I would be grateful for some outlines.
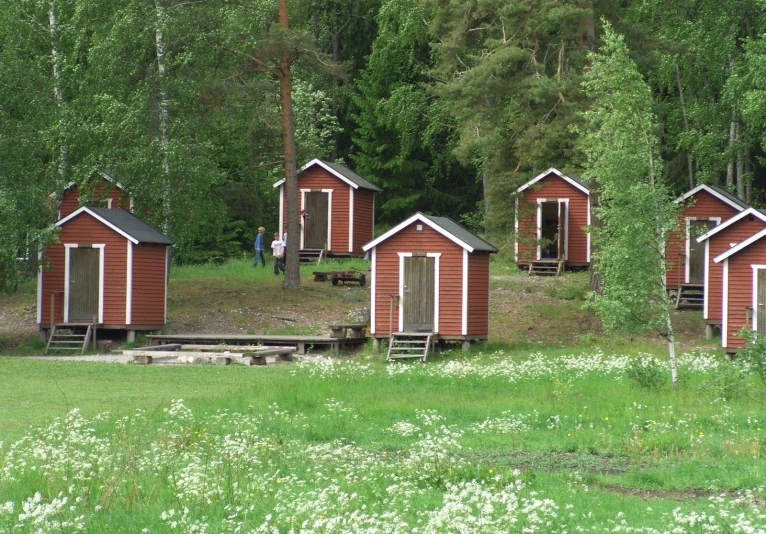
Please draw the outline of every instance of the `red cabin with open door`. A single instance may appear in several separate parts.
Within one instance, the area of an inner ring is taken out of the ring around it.
[[[515,261],[521,265],[527,265],[532,262],[549,260],[563,262],[571,266],[588,266],[590,261],[590,237],[584,228],[590,224],[590,193],[587,184],[574,175],[566,175],[552,167],[516,189],[515,224],[516,241],[515,246]]]
[[[371,313],[370,334],[377,339],[388,337],[393,333],[432,333],[440,339],[469,341],[487,339],[489,327],[489,255],[497,249],[447,217],[437,217],[417,213],[363,247],[371,253]]]
[[[330,256],[363,256],[362,246],[374,237],[374,195],[382,190],[363,178],[350,169],[340,164],[314,159],[302,167],[298,175],[299,200],[301,217],[300,224],[299,248],[303,251],[313,250],[322,250]],[[279,188],[280,199],[279,224],[283,234],[286,230],[286,216],[285,179],[274,183],[274,188]]]
[[[96,323],[101,328],[127,330],[129,339],[139,330],[160,330],[166,321],[168,249],[173,243],[170,239],[126,210],[98,208],[84,206],[57,222],[59,228],[58,241],[42,253],[42,267],[38,274],[37,319],[40,329],[45,333],[53,324]]]

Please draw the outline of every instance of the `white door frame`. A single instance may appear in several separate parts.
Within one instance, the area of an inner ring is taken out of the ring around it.
[[[540,242],[542,238],[542,203],[553,203],[555,202],[559,204],[558,212],[560,217],[560,204],[566,204],[566,217],[564,223],[565,238],[564,241],[564,249],[563,260],[568,260],[569,223],[568,223],[570,210],[569,209],[569,198],[554,198],[550,199],[544,198],[537,198],[537,260],[541,260],[541,253]],[[562,224],[560,220],[558,224]]]
[[[712,221],[716,222],[716,226],[721,223],[721,217],[685,217],[685,268],[684,283],[689,283],[690,271],[690,252],[691,248],[690,223],[692,221]],[[705,267],[705,278],[707,275],[708,266],[706,262]],[[694,236],[695,239],[699,236]],[[703,278],[703,283],[706,283]]]
[[[302,211],[306,209],[305,197],[307,192],[319,192],[328,194],[327,223],[327,235],[326,242],[327,250],[332,250],[331,235],[332,237],[332,197],[333,189],[323,189],[319,190],[310,188],[300,189],[301,197],[300,210]],[[305,236],[304,225],[300,223],[300,249],[304,249]]]
[[[439,283],[440,263],[440,257],[442,253],[437,252],[425,253],[426,257],[434,258],[434,322],[433,333],[439,333],[439,305],[440,287]],[[405,258],[414,256],[413,252],[398,252],[399,260],[399,303],[398,332],[403,332],[404,318],[404,298],[405,292],[404,284],[405,276],[404,278]]]
[[[64,322],[69,323],[69,310],[68,308],[70,296],[70,284],[69,280],[70,270],[70,250],[74,248],[79,248],[79,244],[65,243],[65,259],[64,264],[65,268],[64,277]],[[98,322],[103,324],[104,294],[104,266],[105,244],[91,244],[89,248],[99,249],[99,287],[98,310]]]

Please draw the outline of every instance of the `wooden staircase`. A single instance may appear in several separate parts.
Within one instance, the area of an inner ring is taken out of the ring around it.
[[[89,342],[92,342],[94,349],[96,342],[96,325],[92,323],[62,323],[54,325],[50,332],[45,352],[46,356],[50,350],[65,351],[75,351],[79,350],[82,356]]]
[[[703,309],[704,305],[704,284],[680,284],[677,290],[675,308],[678,309]]]
[[[299,252],[299,264],[320,264],[325,254],[325,249],[301,249]]]
[[[389,348],[387,358],[387,362],[395,359],[418,358],[425,362],[427,359],[428,353],[432,343],[432,333],[412,333],[405,332],[392,334],[389,340]]]
[[[534,275],[543,276],[559,276],[564,270],[564,260],[536,260],[530,262],[529,265],[528,275],[530,276]]]

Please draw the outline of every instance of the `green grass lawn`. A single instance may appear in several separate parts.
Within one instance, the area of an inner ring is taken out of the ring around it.
[[[706,532],[715,526],[725,532],[761,532],[766,526],[766,432],[763,387],[749,376],[727,372],[732,364],[707,353],[682,357],[680,389],[670,390],[666,370],[659,388],[645,389],[626,376],[627,355],[548,350],[541,354],[473,351],[469,356],[449,352],[426,364],[385,365],[371,355],[256,368],[237,366],[150,366],[44,361],[14,358],[0,359],[0,404],[0,441],[0,532],[17,524],[19,531],[150,532],[356,532],[576,532],[619,528],[632,532]]]

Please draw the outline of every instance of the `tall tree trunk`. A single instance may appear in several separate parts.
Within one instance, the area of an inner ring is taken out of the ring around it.
[[[333,64],[337,65],[339,60],[339,43],[340,33],[338,17],[338,5],[335,1],[333,6],[332,43],[332,50]],[[339,110],[338,105],[339,81],[337,77],[333,77],[333,82],[336,92],[335,98],[332,99],[331,108],[331,115],[338,121]],[[330,155],[331,161],[336,162],[338,155],[338,151],[339,133],[335,131],[332,135],[333,139],[332,149]]]
[[[286,41],[282,49],[278,74],[280,94],[284,163],[285,189],[287,208],[287,232],[288,238],[285,283],[285,288],[293,290],[300,288],[299,254],[299,226],[296,148],[294,130],[294,119],[291,92],[291,69],[292,57]],[[278,19],[284,38],[287,38],[288,24],[288,0],[279,0],[278,7]]]
[[[738,146],[736,153],[736,175],[737,195],[741,200],[745,200],[745,174],[744,170],[745,162],[742,146]],[[737,140],[739,145],[740,137],[738,128],[738,135]]]
[[[171,229],[171,197],[173,189],[171,182],[169,159],[169,101],[166,89],[166,78],[165,47],[163,38],[162,27],[165,15],[164,10],[159,1],[155,0],[156,18],[155,44],[158,68],[159,101],[160,117],[160,144],[162,152],[163,162],[163,226],[165,233],[169,233]]]
[[[485,221],[491,220],[492,212],[492,204],[489,197],[490,179],[489,163],[486,159],[482,167],[482,186],[484,209],[484,215]]]
[[[49,5],[49,25],[51,40],[54,88],[54,95],[59,111],[60,116],[63,112],[64,102],[62,84],[61,59],[59,49],[58,22],[56,12],[56,5],[55,1],[51,1]],[[66,144],[62,142],[59,148],[59,158],[58,171],[62,182],[62,186],[66,186],[66,167],[68,150]]]
[[[601,276],[598,270],[598,262],[593,258],[594,244],[594,240],[591,233],[590,240],[591,248],[589,272],[589,290],[596,295],[602,295]],[[595,215],[594,208],[598,208],[600,196],[600,191],[597,184],[591,183],[589,199],[590,205],[590,228],[599,229],[603,227],[601,220]]]
[[[579,8],[588,11],[584,15],[580,17],[580,27],[582,31],[582,44],[589,50],[593,50],[595,43],[595,28],[593,12],[593,4],[592,0],[581,0],[577,3]]]
[[[679,69],[676,61],[675,63],[674,61],[675,75],[684,126],[684,132],[689,132],[689,127],[684,96]],[[692,153],[691,149],[687,149],[687,162],[689,186],[690,191],[695,187],[694,169]]]
[[[728,164],[727,162],[726,177],[726,186],[730,188],[735,185],[735,148],[737,136],[738,125],[734,108],[732,108],[731,119],[730,117],[729,140],[729,150],[730,154]]]
[[[746,168],[745,170],[746,174],[745,189],[745,202],[752,205],[752,173],[753,171],[751,161],[751,154],[749,145],[746,144],[743,149]]]
[[[661,292],[666,324],[666,337],[668,345],[669,367],[670,365],[672,387],[676,390],[678,381],[677,372],[677,363],[675,351],[675,341],[670,308],[671,302],[667,289],[665,275],[661,280]],[[666,264],[665,260],[666,240],[663,236],[660,239],[660,247],[663,252],[660,256],[661,268],[664,270]]]

